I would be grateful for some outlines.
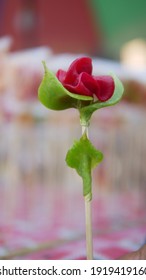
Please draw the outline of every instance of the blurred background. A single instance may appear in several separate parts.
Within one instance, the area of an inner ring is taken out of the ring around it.
[[[146,241],[146,225],[145,221],[146,207],[146,159],[146,109],[146,0],[124,0],[76,0],[72,1],[64,0],[0,0],[0,132],[1,136],[0,145],[0,259],[85,259],[85,233],[84,200],[82,194],[82,183],[75,171],[68,168],[65,163],[66,152],[72,146],[74,139],[79,139],[81,135],[78,112],[72,109],[58,112],[48,110],[39,103],[37,95],[39,85],[43,76],[42,60],[46,61],[48,68],[55,73],[59,68],[66,69],[75,58],[85,55],[93,58],[93,71],[95,75],[103,75],[113,72],[122,80],[124,87],[124,96],[121,102],[114,107],[100,110],[93,115],[89,131],[89,136],[95,147],[104,153],[104,161],[93,171],[93,198],[92,205],[94,249],[95,259],[115,259],[125,253],[139,248]]]

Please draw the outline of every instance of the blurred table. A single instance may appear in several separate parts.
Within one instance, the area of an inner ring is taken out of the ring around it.
[[[31,206],[28,206],[28,212],[24,211],[23,203],[21,204],[22,197],[19,198],[21,206],[13,219],[1,223],[0,230],[0,259],[56,259],[60,260],[71,259],[86,259],[85,231],[84,210],[84,199],[78,195],[71,195],[71,193],[57,193],[53,192],[49,194],[48,205],[44,205],[44,201],[40,195],[40,205],[38,200],[37,207],[30,210]],[[145,243],[146,237],[146,226],[145,219],[146,209],[144,201],[145,197],[145,193],[130,192],[123,194],[116,193],[105,195],[95,194],[92,203],[93,232],[94,246],[94,259],[115,259],[128,252],[138,249],[141,245]]]

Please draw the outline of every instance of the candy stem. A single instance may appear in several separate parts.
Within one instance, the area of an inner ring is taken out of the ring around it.
[[[93,246],[92,229],[92,219],[91,202],[90,195],[87,194],[85,197],[85,216],[86,232],[86,246],[87,260],[93,260]],[[84,124],[83,126],[82,124],[82,136],[85,132],[88,138],[88,126]]]

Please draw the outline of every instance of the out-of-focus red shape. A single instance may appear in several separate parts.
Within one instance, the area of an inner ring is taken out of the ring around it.
[[[71,1],[67,0],[37,0],[33,1],[29,0],[15,0],[11,1],[7,0],[0,0],[0,36],[8,35],[12,36],[13,42],[12,49],[16,50],[44,45],[48,46],[52,49],[54,53],[70,52],[71,53],[87,53],[91,55],[98,55],[102,50],[102,38],[100,30],[100,26],[97,22],[98,18],[96,18],[96,25],[95,22],[93,10],[90,1],[80,0],[75,0]]]

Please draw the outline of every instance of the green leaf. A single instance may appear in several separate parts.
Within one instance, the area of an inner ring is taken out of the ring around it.
[[[82,137],[81,137],[79,141],[75,141],[72,148],[67,152],[66,158],[66,162],[69,167],[76,169],[77,173],[82,177],[83,183],[83,194],[84,196],[89,195],[89,199],[91,200],[92,196],[92,181],[91,172],[94,167],[100,162],[101,162],[103,158],[103,154],[99,151],[95,149],[95,148],[92,144],[87,137],[86,133],[84,133]]]
[[[110,99],[105,102],[103,102],[97,101],[87,106],[82,107],[80,110],[80,118],[81,124],[88,124],[90,120],[91,116],[95,110],[105,107],[114,105],[118,103],[121,100],[124,90],[123,86],[121,82],[115,75],[111,75],[114,80],[115,86],[114,93]]]
[[[45,62],[43,62],[45,72],[44,75],[43,79],[39,87],[38,92],[38,97],[41,103],[48,108],[54,110],[62,110],[70,108],[76,108],[80,107],[78,103],[82,103],[86,105],[90,104],[91,100],[93,100],[93,98],[89,96],[85,96],[76,94],[74,94],[65,89],[63,86],[56,77],[51,71],[47,69]]]

